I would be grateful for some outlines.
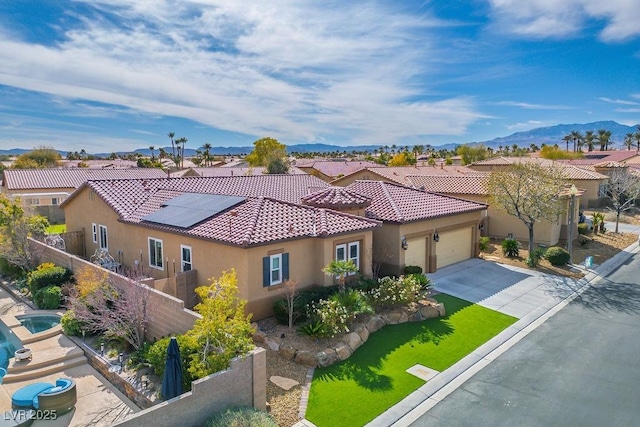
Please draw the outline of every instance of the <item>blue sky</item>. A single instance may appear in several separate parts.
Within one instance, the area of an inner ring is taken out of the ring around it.
[[[402,145],[481,141],[542,126],[612,120],[629,125],[640,123],[640,2],[636,0],[574,0],[344,1],[282,0],[258,1],[173,0],[16,0],[0,2],[0,149],[52,146],[65,151],[110,152],[169,145],[168,131],[188,139],[187,148],[197,148],[208,142],[215,146],[247,146],[260,137],[271,136],[288,145],[316,142],[339,145],[397,144]]]

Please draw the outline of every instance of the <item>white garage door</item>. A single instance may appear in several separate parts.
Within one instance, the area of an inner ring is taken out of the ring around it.
[[[465,228],[437,233],[440,237],[439,242],[435,243],[436,248],[437,262],[437,269],[454,263],[471,258],[472,227],[465,227]]]
[[[418,266],[422,268],[423,272],[426,272],[426,237],[422,237],[418,238],[412,239],[407,239],[407,249],[405,252],[405,265],[409,265]]]

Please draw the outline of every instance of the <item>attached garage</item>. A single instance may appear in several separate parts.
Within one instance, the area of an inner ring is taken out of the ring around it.
[[[427,244],[426,237],[419,237],[421,238],[407,239],[407,248],[405,252],[405,265],[420,266],[424,272],[428,271],[426,267],[426,256],[427,252],[426,250]]]
[[[472,254],[472,227],[466,227],[447,231],[439,232],[439,240],[436,244],[437,268],[441,268],[451,264],[471,258]]]

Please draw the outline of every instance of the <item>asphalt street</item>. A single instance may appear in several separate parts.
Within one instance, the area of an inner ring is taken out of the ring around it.
[[[471,378],[414,422],[414,426],[636,426],[640,421],[640,310],[640,256],[634,255],[605,278],[597,281],[585,292]]]

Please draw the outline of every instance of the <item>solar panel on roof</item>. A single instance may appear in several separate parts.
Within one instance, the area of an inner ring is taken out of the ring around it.
[[[183,228],[188,228],[213,216],[245,201],[245,197],[191,193],[186,193],[172,199],[165,201],[159,210],[141,218],[142,220],[161,224]]]

